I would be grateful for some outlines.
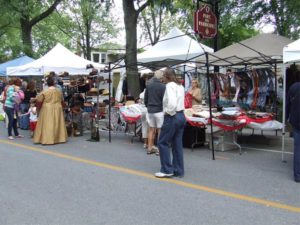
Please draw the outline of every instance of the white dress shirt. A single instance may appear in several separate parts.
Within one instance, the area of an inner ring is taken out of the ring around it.
[[[166,88],[163,99],[163,112],[171,116],[173,116],[176,114],[177,106],[177,101],[178,85],[174,82],[170,82],[166,84]]]
[[[184,101],[185,91],[183,85],[179,84],[181,85],[177,85],[177,102],[176,111],[180,111],[184,110]]]

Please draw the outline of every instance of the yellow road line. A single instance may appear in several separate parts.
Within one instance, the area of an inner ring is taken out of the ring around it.
[[[176,184],[177,185],[197,190],[199,190],[232,198],[262,205],[269,207],[277,208],[282,209],[293,212],[300,213],[300,207],[293,206],[279,203],[262,199],[245,195],[237,194],[232,192],[224,191],[223,190],[200,185],[177,180],[175,179],[160,179],[156,178],[151,174],[123,167],[116,166],[109,164],[81,158],[65,154],[54,152],[49,150],[45,150],[40,148],[21,144],[9,141],[4,140],[0,140],[0,143],[2,143],[15,146],[45,154],[50,155],[57,157],[88,164],[124,173],[131,174],[152,179],[159,180],[163,182]]]

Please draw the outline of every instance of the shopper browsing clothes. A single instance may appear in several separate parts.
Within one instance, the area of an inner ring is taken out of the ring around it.
[[[41,93],[37,97],[37,102],[40,106],[39,117],[36,128],[34,133],[33,142],[35,143],[48,144],[52,144],[63,143],[67,141],[67,134],[64,117],[62,105],[63,98],[62,93],[59,89],[55,87],[55,82],[53,77],[49,76],[46,81],[48,88]]]
[[[162,104],[164,94],[165,92],[165,84],[162,83],[161,80],[163,76],[163,72],[161,71],[156,71],[154,77],[149,80],[146,85],[146,89],[144,98],[144,102],[147,108],[148,113],[147,114],[147,120],[149,125],[148,138],[148,147],[147,154],[151,154],[154,153],[159,154],[159,150],[154,146],[154,142],[156,134],[158,134],[158,138],[159,137],[161,126],[162,128],[164,118],[163,107],[163,102]]]
[[[21,80],[17,78],[17,79],[12,80],[12,85],[8,86],[8,87],[5,91],[5,102],[4,104],[5,112],[8,118],[8,139],[13,140],[14,138],[12,135],[12,130],[14,131],[15,137],[20,138],[24,137],[25,136],[19,134],[17,124],[18,122],[19,106],[21,102],[24,97],[24,93],[20,89],[21,84],[22,84]]]
[[[290,87],[288,92],[286,110],[287,114],[287,118],[291,124],[293,128],[294,146],[294,181],[300,183],[300,82],[296,82]]]
[[[155,176],[159,178],[165,178],[174,176],[183,177],[184,175],[183,151],[182,140],[184,126],[186,122],[184,115],[184,90],[183,86],[176,83],[175,73],[173,69],[167,68],[164,72],[163,80],[165,81],[166,85],[166,90],[163,99],[163,104],[164,120],[158,142],[158,146],[160,150],[160,155],[161,167],[160,172],[155,173]],[[172,150],[172,162],[169,148],[169,144],[171,144]]]

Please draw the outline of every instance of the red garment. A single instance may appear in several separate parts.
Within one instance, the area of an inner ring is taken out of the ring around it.
[[[185,94],[184,103],[185,108],[192,108],[192,104],[193,96],[188,92]]]
[[[34,131],[36,127],[37,121],[30,121],[30,125],[29,123],[30,129],[32,131]]]

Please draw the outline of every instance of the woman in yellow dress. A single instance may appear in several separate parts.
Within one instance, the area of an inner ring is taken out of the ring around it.
[[[38,121],[37,124],[36,129],[34,133],[33,142],[37,144],[37,143],[46,144],[52,144],[63,143],[67,141],[67,134],[62,104],[63,97],[62,96],[62,92],[54,86],[55,84],[53,77],[48,77],[47,81],[48,89],[44,91],[39,95],[37,97],[37,102],[41,104]]]

